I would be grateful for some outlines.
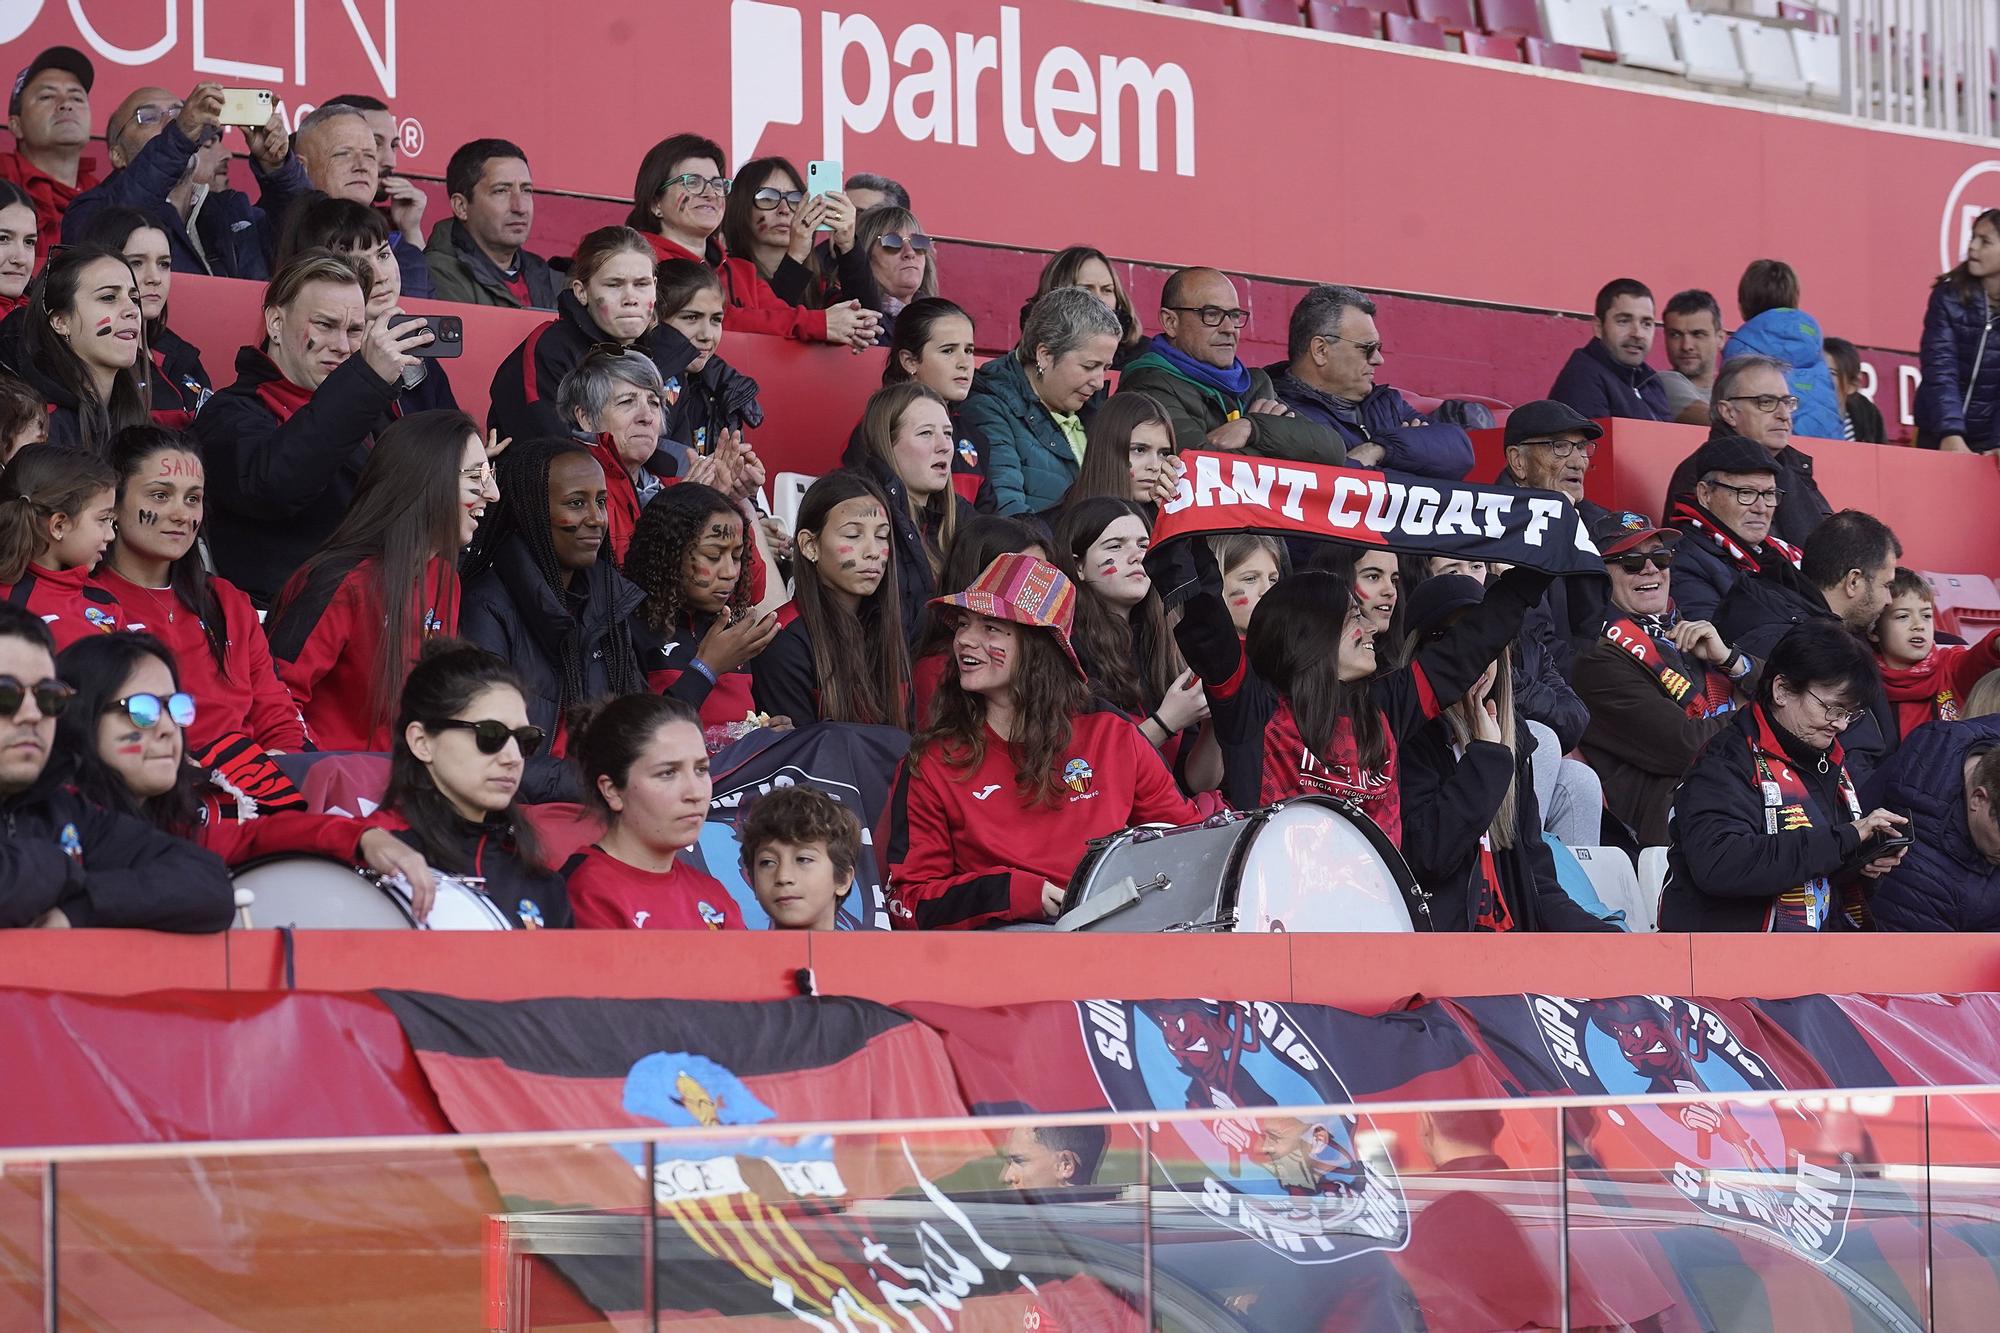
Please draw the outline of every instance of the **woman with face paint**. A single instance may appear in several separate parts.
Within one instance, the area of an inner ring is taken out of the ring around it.
[[[1150,544],[1150,526],[1142,509],[1131,501],[1109,497],[1084,500],[1065,510],[1055,529],[1056,561],[1078,590],[1075,645],[1096,694],[1141,721],[1141,729],[1155,746],[1165,751],[1179,734],[1203,721],[1208,711],[1199,680],[1184,667],[1168,626],[1165,611],[1144,563]]]
[[[953,488],[953,429],[946,404],[921,381],[908,380],[878,391],[870,398],[860,430],[861,453],[850,455],[850,466],[867,476],[888,497],[896,575],[900,599],[899,614],[906,637],[914,644],[929,599],[938,591],[937,579],[955,542],[959,526],[975,513]]]
[[[718,491],[693,481],[671,486],[642,511],[623,570],[642,591],[640,656],[650,689],[670,694],[699,710],[704,727],[739,723],[753,710],[749,662],[767,647],[780,628],[775,614],[756,614],[752,588],[748,587],[746,521],[740,509]]]
[[[1026,521],[992,514],[974,514],[960,527],[937,583],[944,592],[964,592],[995,559],[1004,554],[1021,554],[1047,562],[1046,534]],[[958,616],[955,609],[934,598],[925,608],[912,664],[912,682],[915,705],[912,717],[913,728],[929,726],[932,708],[941,679],[957,672],[950,650]]]
[[[98,246],[122,256],[135,275],[148,355],[136,367],[155,423],[175,429],[187,429],[209,396],[212,385],[198,349],[167,327],[167,305],[172,279],[171,245],[165,232],[146,214],[134,208],[113,206],[95,213],[81,239],[84,244]]]
[[[459,553],[475,536],[480,519],[498,495],[483,436],[462,412],[428,412],[400,419],[384,433],[370,454],[352,505],[331,538],[292,577],[266,623],[279,674],[298,705],[311,743],[317,749],[382,752],[391,748],[397,693],[426,639],[455,634],[460,614]]]
[[[530,721],[552,736],[551,754],[565,754],[570,710],[597,699],[646,690],[630,622],[646,596],[606,558],[607,488],[602,467],[583,444],[568,440],[534,440],[510,446],[499,463],[500,506],[484,540],[482,561],[467,569],[461,636],[508,662],[521,677]]]
[[[798,727],[821,721],[909,727],[910,685],[907,645],[899,614],[888,500],[872,482],[859,473],[841,470],[818,479],[802,498],[797,518],[795,577],[792,601],[776,613],[782,629],[752,664],[753,697],[759,711],[788,718]]]
[[[116,512],[113,472],[92,452],[62,445],[41,444],[25,447],[0,472],[0,597],[31,610],[47,624],[59,650],[80,638],[124,629],[126,617],[116,597],[91,583],[90,576],[115,536]]]
[[[1263,597],[1278,581],[1287,568],[1287,558],[1283,544],[1274,538],[1245,533],[1209,538],[1209,544],[1221,574],[1222,596],[1228,608],[1232,624],[1240,638],[1247,633],[1250,618]]]
[[[643,353],[653,362],[664,383],[680,379],[696,356],[695,349],[679,331],[661,325],[657,318],[656,258],[645,237],[628,227],[598,228],[582,237],[568,271],[569,288],[559,295],[555,317],[533,330],[496,370],[491,386],[488,424],[507,437],[522,439],[565,435],[575,427],[563,419],[557,401],[561,384],[595,347],[621,347]]]
[[[714,270],[694,260],[667,260],[657,268],[660,322],[682,334],[697,353],[680,379],[665,386],[668,405],[665,435],[698,455],[718,453],[733,457],[745,450],[744,432],[762,424],[765,415],[757,400],[758,382],[735,370],[717,354],[725,328],[724,292]],[[756,464],[761,482],[762,464]]]
[[[1140,823],[1195,823],[1215,806],[1186,800],[1156,750],[1119,711],[1093,699],[1070,642],[1076,592],[1058,568],[1028,556],[1002,555],[964,592],[936,599],[958,618],[951,649],[956,671],[941,682],[931,723],[917,735],[897,777],[877,847],[885,850],[892,924],[903,929],[967,929],[1052,919],[1088,842]]]
[[[136,277],[122,255],[98,246],[82,246],[53,255],[32,287],[21,330],[17,370],[49,403],[48,439],[53,443],[81,445],[102,455],[115,431],[148,421],[146,396],[136,369],[144,355],[144,329]]]

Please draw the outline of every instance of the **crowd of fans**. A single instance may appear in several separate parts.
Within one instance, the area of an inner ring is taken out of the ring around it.
[[[1049,921],[1091,839],[1321,793],[1369,816],[1403,852],[1436,930],[1616,930],[1615,914],[1562,885],[1564,845],[1667,846],[1666,929],[1987,928],[2000,922],[2000,722],[2000,635],[1970,647],[1939,632],[1930,591],[1880,520],[1828,502],[1792,436],[1880,440],[1852,346],[1820,335],[1787,264],[1760,259],[1742,275],[1734,330],[1708,292],[1680,292],[1656,322],[1652,292],[1625,278],[1598,293],[1592,339],[1506,425],[1503,483],[1566,496],[1601,552],[1606,580],[1248,533],[1150,544],[1156,507],[1177,492],[1192,447],[1462,481],[1474,464],[1466,411],[1422,412],[1384,383],[1376,305],[1351,286],[1314,286],[1291,312],[1283,362],[1253,368],[1238,356],[1247,316],[1231,278],[1207,266],[1174,272],[1155,312],[1138,312],[1103,253],[1076,245],[1048,261],[1013,349],[975,367],[975,333],[904,190],[874,175],[816,194],[782,157],[729,167],[717,143],[678,133],[644,155],[627,224],[596,229],[558,261],[534,254],[531,165],[507,140],[466,143],[446,169],[451,215],[423,234],[424,195],[396,172],[394,121],[381,101],[352,95],[246,132],[257,201],[229,189],[220,86],[136,90],[105,121],[110,174],[88,167],[90,62],[59,47],[29,63],[8,105],[17,150],[0,162],[0,812],[0,924],[222,929],[232,916],[227,866],[277,851],[332,856],[405,878],[424,913],[440,872],[473,877],[521,926],[728,929],[744,924],[726,891],[682,858],[710,811],[710,754],[751,726],[871,725],[911,737],[872,841],[898,928],[960,928]],[[759,386],[724,359],[729,335],[749,330],[887,355],[861,420],[824,423],[841,466],[812,482],[788,526],[763,511]],[[1986,213],[1926,312],[1919,432],[1940,450],[2000,447],[2000,346],[1986,347],[2000,281],[2000,213]],[[862,852],[861,826],[835,799],[802,785],[757,800],[739,826],[743,871],[776,928],[829,929]],[[1711,427],[1651,514],[1602,509],[1584,496],[1604,417],[1697,421]],[[494,376],[486,422],[466,416],[408,296],[547,310]],[[176,272],[263,281],[263,326],[220,386],[168,318]],[[367,819],[312,813],[285,758],[307,751],[387,754],[388,782]],[[578,802],[600,833],[562,867],[547,864],[526,805]],[[1663,321],[1669,372],[1647,364]]]

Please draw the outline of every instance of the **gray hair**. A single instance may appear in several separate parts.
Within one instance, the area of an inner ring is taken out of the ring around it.
[[[1376,314],[1376,304],[1359,290],[1345,285],[1321,284],[1311,288],[1294,308],[1289,323],[1287,353],[1289,360],[1297,361],[1304,356],[1312,337],[1334,334],[1348,309],[1353,308],[1370,317]]]
[[[342,103],[332,103],[317,107],[300,121],[293,133],[294,141],[337,119],[351,116],[365,122],[365,115],[361,108]]]
[[[557,392],[557,407],[567,427],[575,430],[579,414],[587,421],[595,423],[610,403],[620,384],[628,384],[650,392],[664,400],[663,380],[655,363],[643,353],[628,350],[618,354],[600,353],[589,355],[562,379]]]
[[[911,209],[911,199],[907,190],[901,183],[881,175],[872,173],[856,173],[849,176],[844,183],[844,191],[851,192],[857,189],[873,190],[882,194],[886,203],[905,210]]]
[[[1741,355],[1725,361],[1718,372],[1710,397],[1710,424],[1735,432],[1735,428],[1721,416],[1721,405],[1733,395],[1739,381],[1752,372],[1768,369],[1777,371],[1783,379],[1792,370],[1789,362],[1765,355]]]
[[[1077,349],[1094,337],[1109,335],[1116,342],[1124,332],[1116,316],[1093,294],[1080,287],[1070,286],[1053,289],[1035,302],[1025,320],[1016,356],[1025,367],[1034,364],[1038,350],[1046,346],[1053,358],[1058,359]]]

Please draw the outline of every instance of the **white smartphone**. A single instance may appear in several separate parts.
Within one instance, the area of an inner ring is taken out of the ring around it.
[[[270,89],[224,88],[220,120],[221,124],[249,128],[260,128],[268,124],[273,114],[274,94]]]
[[[806,192],[808,197],[815,197],[843,189],[842,163],[831,160],[811,160],[808,165]],[[816,231],[831,231],[830,227],[823,223],[817,226]]]

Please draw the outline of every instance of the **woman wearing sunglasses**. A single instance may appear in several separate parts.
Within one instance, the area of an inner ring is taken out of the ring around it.
[[[67,765],[67,778],[80,796],[107,810],[142,820],[165,833],[194,842],[235,865],[273,854],[313,855],[362,864],[385,874],[405,873],[425,908],[433,888],[421,855],[387,832],[345,817],[286,812],[262,814],[237,802],[186,759],[186,737],[199,718],[200,704],[182,688],[169,649],[150,634],[130,633],[83,639],[60,654],[57,674],[75,692],[56,723],[57,748]]]
[[[131,927],[183,932],[211,932],[225,929],[234,915],[233,897],[226,869],[218,857],[136,818],[94,804],[76,791],[63,764],[52,762],[59,716],[67,711],[76,691],[58,677],[49,629],[31,610],[0,602],[0,889],[0,927],[47,926]]]
[[[809,310],[782,297],[764,277],[752,256],[729,253],[719,235],[735,184],[726,174],[724,154],[717,143],[695,134],[677,134],[656,144],[643,158],[634,184],[634,204],[626,225],[645,236],[658,260],[687,259],[708,264],[716,270],[724,291],[728,327],[739,331],[765,333],[817,342],[845,343],[858,350],[873,345],[879,327],[876,315],[856,300],[837,302],[825,310]],[[793,185],[774,190],[773,209],[803,204],[792,200]],[[801,225],[795,218],[785,244],[788,252]],[[809,239],[816,221],[802,228]],[[759,189],[751,190],[753,207]]]
[[[834,242],[841,295],[859,299],[863,306],[881,315],[880,343],[891,339],[898,314],[914,300],[938,295],[934,244],[912,212],[889,204],[865,211],[856,222],[852,246],[843,248],[838,239]]]
[[[315,749],[380,752],[389,749],[396,697],[424,639],[457,632],[459,609],[458,555],[473,539],[488,504],[499,498],[482,435],[461,411],[432,411],[403,418],[383,432],[368,458],[351,505],[335,532],[291,578],[266,624],[279,675],[298,706]]]
[[[572,924],[568,894],[560,877],[543,866],[538,842],[517,801],[527,764],[543,748],[546,733],[529,723],[521,685],[507,664],[486,651],[452,639],[429,643],[402,688],[387,793],[369,823],[392,830],[439,872],[482,881],[477,887],[525,928],[562,928]]]

